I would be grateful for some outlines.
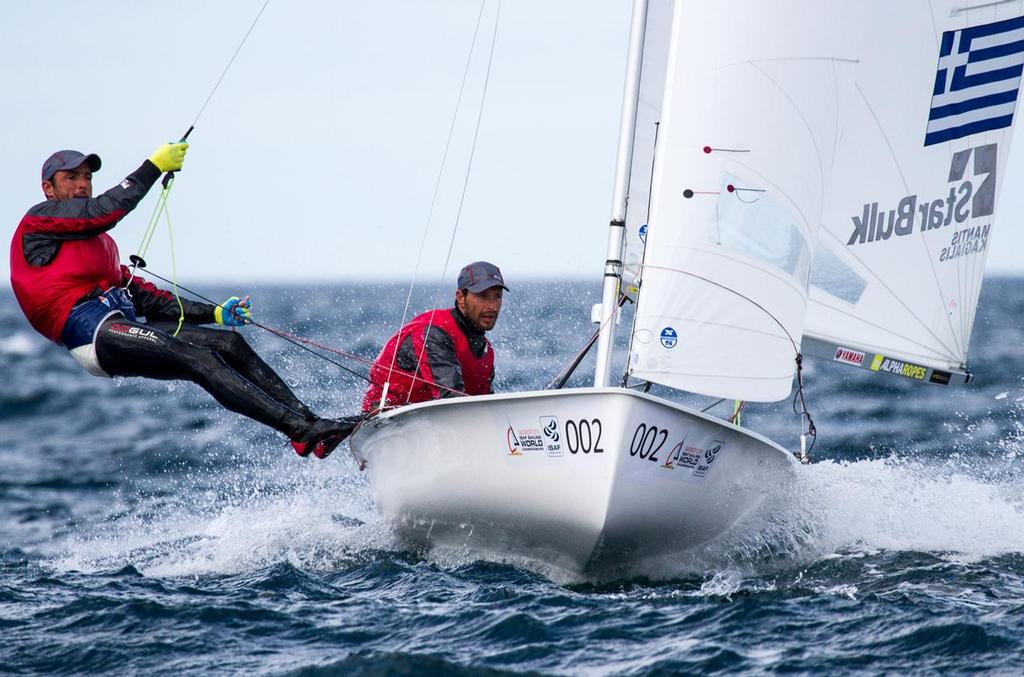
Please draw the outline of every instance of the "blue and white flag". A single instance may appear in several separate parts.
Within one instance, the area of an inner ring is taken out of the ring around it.
[[[1012,124],[1024,63],[1024,16],[943,33],[924,146],[960,138],[971,134],[1008,127]]]

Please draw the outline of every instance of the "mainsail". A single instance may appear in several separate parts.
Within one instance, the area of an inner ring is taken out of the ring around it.
[[[996,204],[1006,164],[1024,60],[1024,21],[1021,2],[931,2],[876,2],[872,14],[869,45],[862,52],[856,74],[856,95],[846,114],[812,272],[812,288],[805,330],[805,351],[856,366],[941,383],[950,382],[951,372],[964,370]]]
[[[840,138],[842,113],[855,97],[852,82],[868,7],[860,3],[789,0],[785,2],[700,2],[681,0],[675,6],[666,85],[655,160],[649,226],[628,368],[631,376],[713,396],[765,401],[783,399],[790,392],[806,309],[812,256]],[[634,154],[633,165],[646,160]]]

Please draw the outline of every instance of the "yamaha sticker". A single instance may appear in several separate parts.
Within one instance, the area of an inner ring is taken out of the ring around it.
[[[834,356],[835,361],[860,367],[863,363],[866,356],[865,353],[842,347],[837,347]]]

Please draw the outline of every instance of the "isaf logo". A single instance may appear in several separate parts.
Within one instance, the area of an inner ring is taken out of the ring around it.
[[[699,458],[692,474],[696,477],[705,477],[724,446],[725,442],[718,440],[714,440],[709,443],[709,446],[705,449],[701,458]]]
[[[916,231],[922,233],[952,226],[956,228],[949,245],[941,250],[938,260],[945,261],[982,251],[986,248],[991,223],[958,228],[969,219],[992,217],[994,210],[998,145],[993,143],[956,152],[952,158],[948,175],[949,191],[945,197],[923,200],[916,194],[906,196],[892,209],[881,208],[878,202],[866,203],[860,216],[852,216],[853,229],[847,243],[850,247],[910,235]]]
[[[539,420],[545,441],[544,448],[548,456],[562,456],[561,435],[559,429],[559,424],[557,416],[542,416]]]

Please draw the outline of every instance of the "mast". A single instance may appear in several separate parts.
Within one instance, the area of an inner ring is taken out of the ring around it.
[[[631,163],[641,76],[641,67],[648,0],[634,0],[633,4],[623,101],[620,118],[620,132],[618,144],[610,223],[606,254],[594,386],[603,387],[608,385],[611,363],[615,316],[617,312],[622,270],[622,255],[625,230],[627,190]]]

